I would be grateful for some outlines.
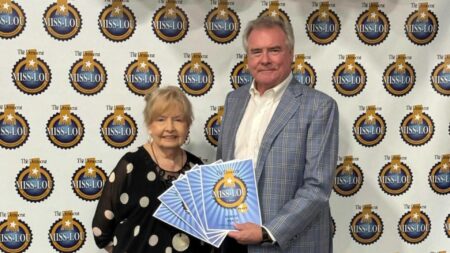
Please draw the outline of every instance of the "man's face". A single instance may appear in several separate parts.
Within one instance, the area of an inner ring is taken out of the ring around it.
[[[293,57],[293,52],[288,47],[286,43],[286,36],[280,27],[274,27],[272,28],[257,28],[252,30],[248,38],[248,47],[247,51],[248,65],[250,71],[256,83],[257,90],[263,93],[267,90],[279,84],[288,76],[291,71],[291,65]]]

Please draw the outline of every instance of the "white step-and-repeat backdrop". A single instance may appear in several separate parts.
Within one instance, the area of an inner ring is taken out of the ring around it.
[[[325,92],[337,100],[340,110],[340,146],[335,185],[331,198],[335,252],[431,253],[450,252],[450,112],[450,1],[434,0],[426,2],[397,0],[376,2],[347,0],[326,2],[304,0],[256,1],[180,0],[174,1],[116,0],[0,0],[0,252],[101,252],[94,243],[90,224],[104,181],[121,156],[143,144],[148,138],[142,115],[143,95],[159,86],[176,85],[185,91],[194,105],[195,119],[190,134],[190,141],[185,148],[202,157],[205,162],[214,162],[220,116],[217,112],[229,91],[252,82],[246,67],[246,57],[241,45],[242,30],[248,21],[260,15],[277,15],[293,24],[296,38],[295,55],[292,66],[295,78],[304,84]]]

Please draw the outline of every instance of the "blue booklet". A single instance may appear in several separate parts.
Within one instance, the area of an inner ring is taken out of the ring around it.
[[[203,204],[204,219],[206,224],[206,228],[210,230],[234,230],[233,224],[240,223],[251,222],[262,226],[259,200],[253,164],[252,160],[248,160],[235,160],[217,164],[203,165],[200,169]]]
[[[261,217],[255,177],[252,160],[234,160],[224,163],[221,161],[208,165],[196,166],[173,182],[173,185],[157,198],[161,201],[161,204],[153,216],[187,233],[216,247],[219,247],[227,235],[228,231],[234,230],[233,224],[238,223],[250,222],[261,225]]]
[[[158,198],[165,206],[183,221],[186,223],[187,227],[194,231],[192,234],[199,234],[204,241],[209,241],[208,240],[203,230],[196,220],[194,216],[183,201],[176,190],[174,186],[171,186],[161,195]],[[186,231],[190,233],[192,231]]]

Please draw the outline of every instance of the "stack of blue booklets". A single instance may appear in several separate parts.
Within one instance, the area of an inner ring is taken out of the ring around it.
[[[162,202],[153,215],[153,216],[199,239],[216,247],[219,247],[227,235],[228,231],[235,230],[233,224],[249,222],[261,225],[261,218],[260,207],[254,170],[252,160],[233,160],[225,162],[218,161],[212,164],[206,165],[195,166],[189,171],[185,175],[181,175],[165,192],[157,198]]]

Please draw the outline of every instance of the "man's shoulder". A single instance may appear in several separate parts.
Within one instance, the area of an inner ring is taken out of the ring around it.
[[[327,101],[329,100],[334,101],[334,99],[329,95],[321,91],[314,88],[312,88],[308,86],[295,81],[296,82],[291,83],[290,87],[295,94],[301,94],[301,95],[310,99]]]
[[[239,99],[239,100],[244,98],[250,95],[249,92],[250,84],[249,84],[242,86],[234,90],[229,92],[227,95],[227,99]]]

